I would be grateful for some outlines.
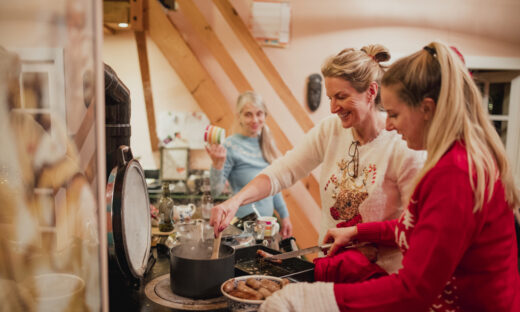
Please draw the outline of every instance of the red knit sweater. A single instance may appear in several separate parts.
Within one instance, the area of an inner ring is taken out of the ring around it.
[[[496,182],[491,200],[484,204],[481,211],[473,213],[474,195],[470,185],[466,150],[462,144],[456,143],[423,178],[415,189],[407,209],[398,220],[358,224],[359,240],[398,244],[404,255],[402,269],[396,274],[355,284],[335,284],[334,290],[337,303],[341,311],[520,311],[520,276],[518,270],[517,248],[513,213],[505,201],[504,190],[500,181]]]

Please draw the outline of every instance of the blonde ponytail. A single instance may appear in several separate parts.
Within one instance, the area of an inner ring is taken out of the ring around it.
[[[260,145],[264,159],[270,164],[279,156],[279,152],[277,148],[274,143],[271,133],[267,125],[264,125],[260,135]]]
[[[494,182],[500,179],[504,187],[506,200],[513,209],[520,205],[520,201],[503,144],[491,122],[487,113],[482,106],[482,96],[464,64],[458,55],[449,47],[443,43],[433,42],[420,51],[399,60],[390,67],[383,77],[382,84],[386,86],[395,86],[398,91],[398,96],[410,106],[417,107],[425,97],[432,98],[436,103],[435,115],[430,123],[426,139],[427,159],[423,168],[417,178],[417,183],[434,166],[455,141],[463,141],[466,147],[469,166],[469,181],[474,193],[475,200],[474,211],[479,211],[485,202],[489,201],[493,193]]]

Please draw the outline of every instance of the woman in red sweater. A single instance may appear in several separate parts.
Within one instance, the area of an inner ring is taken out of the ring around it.
[[[398,220],[358,224],[354,227],[330,229],[324,239],[335,242],[329,253],[334,255],[345,245],[354,240],[398,245],[404,254],[403,267],[398,273],[359,283],[345,284],[317,283],[300,283],[290,285],[269,297],[261,307],[262,311],[520,311],[520,283],[513,210],[517,212],[520,202],[503,146],[483,107],[480,93],[460,58],[445,44],[434,42],[419,51],[398,61],[389,68],[382,81],[382,103],[387,112],[387,129],[397,130],[411,149],[426,149],[429,157],[417,178],[417,185],[403,214]]]

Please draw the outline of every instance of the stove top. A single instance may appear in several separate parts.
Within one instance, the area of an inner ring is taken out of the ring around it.
[[[177,295],[171,291],[169,273],[158,277],[149,282],[145,287],[145,293],[147,298],[158,304],[175,309],[197,311],[203,311],[227,308],[227,302],[224,296],[208,299],[197,299],[199,300],[184,297]]]

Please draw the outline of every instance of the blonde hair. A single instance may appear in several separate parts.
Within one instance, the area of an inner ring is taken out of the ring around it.
[[[366,91],[369,87],[371,82],[375,81],[379,85],[385,71],[386,67],[379,63],[390,60],[390,54],[387,48],[378,44],[362,47],[359,51],[351,48],[342,50],[340,53],[327,59],[322,66],[321,70],[323,77],[336,77],[349,81],[353,88],[360,93]],[[380,94],[379,89],[375,101],[376,106],[380,108]]]
[[[386,86],[393,86],[397,88],[398,96],[411,107],[418,107],[424,98],[432,98],[436,104],[435,114],[430,122],[426,136],[427,159],[423,168],[416,179],[416,184],[434,166],[455,141],[463,141],[466,146],[469,169],[469,181],[474,193],[475,204],[473,210],[475,212],[481,209],[485,201],[489,201],[493,193],[494,182],[501,178],[507,202],[513,208],[519,206],[519,194],[514,185],[514,181],[502,142],[491,122],[487,113],[482,106],[482,96],[460,57],[448,46],[439,42],[432,42],[422,50],[399,60],[390,67],[383,77],[382,84]],[[476,180],[472,179],[474,171],[476,175]]]
[[[259,138],[260,146],[262,153],[264,159],[270,164],[278,155],[278,151],[275,145],[269,129],[265,123],[261,131]],[[266,117],[268,113],[266,106],[263,99],[259,94],[252,91],[247,91],[241,94],[240,94],[237,100],[236,110],[239,115],[242,113],[242,110],[246,104],[251,104],[255,107],[263,111]]]

